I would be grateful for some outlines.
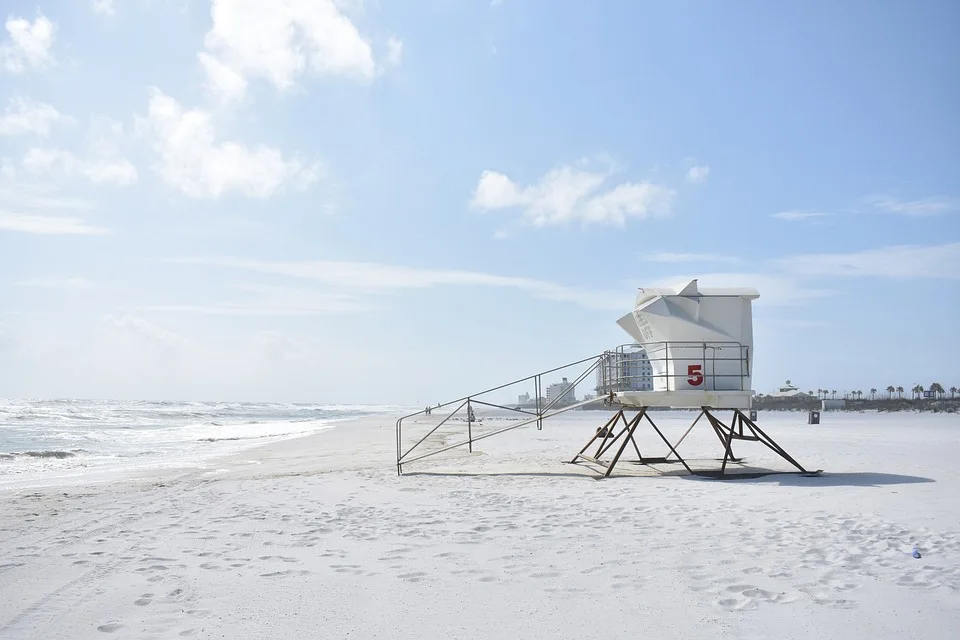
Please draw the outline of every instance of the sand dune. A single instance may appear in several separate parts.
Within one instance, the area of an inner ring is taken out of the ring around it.
[[[828,415],[820,427],[808,427],[800,414],[762,416],[762,425],[806,465],[827,470],[819,479],[780,475],[730,482],[680,476],[595,478],[590,469],[562,464],[588,438],[600,415],[577,412],[540,430],[522,430],[484,441],[474,454],[452,452],[395,475],[392,422],[385,418],[360,420],[320,434],[247,451],[200,469],[184,469],[82,486],[52,486],[0,492],[0,638],[289,638],[293,637],[560,638],[597,634],[607,637],[955,638],[960,625],[960,475],[955,464],[960,447],[960,425],[955,417],[922,416]],[[717,454],[702,433],[687,444],[694,454]],[[774,464],[774,459],[753,447],[743,452],[752,465]],[[672,414],[661,419],[670,434],[682,432],[685,416]],[[920,545],[922,559],[910,557],[912,544]]]

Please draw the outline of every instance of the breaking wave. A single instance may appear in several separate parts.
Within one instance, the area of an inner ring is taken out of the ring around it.
[[[70,451],[58,450],[28,451],[5,453],[0,453],[0,460],[13,460],[19,457],[38,458],[43,458],[62,459],[75,457],[78,453],[86,453],[81,449],[75,449]]]

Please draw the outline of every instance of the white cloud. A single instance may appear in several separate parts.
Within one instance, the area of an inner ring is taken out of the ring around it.
[[[152,323],[141,317],[128,315],[117,317],[107,314],[103,319],[108,326],[129,334],[146,338],[155,344],[171,347],[183,347],[188,345],[187,340],[179,334]]]
[[[29,288],[54,289],[79,290],[92,289],[93,283],[86,279],[82,278],[47,279],[41,278],[35,278],[15,282],[14,286]]]
[[[406,289],[415,289],[439,286],[483,286],[509,288],[527,291],[542,299],[570,302],[589,308],[600,309],[621,309],[629,305],[629,293],[580,289],[535,279],[465,271],[425,269],[375,263],[326,261],[276,262],[222,258],[182,258],[167,260],[174,263],[216,266],[310,280],[330,287],[340,295],[347,294],[347,298],[330,298],[333,302],[356,304],[354,297],[362,294],[381,293]],[[309,295],[329,295],[311,291]]]
[[[149,135],[153,148],[160,156],[159,170],[166,183],[190,196],[216,198],[230,191],[235,191],[247,196],[263,198],[270,196],[289,185],[303,189],[319,179],[318,165],[305,166],[297,160],[286,160],[278,149],[261,145],[251,149],[235,141],[217,141],[211,116],[208,112],[198,109],[186,110],[174,99],[153,88],[147,118],[140,123],[142,129]]]
[[[704,182],[708,177],[710,170],[709,166],[705,165],[696,165],[691,167],[687,172],[686,177],[687,182],[696,184]]]
[[[870,203],[876,208],[884,212],[915,217],[921,217],[932,216],[954,211],[960,211],[960,201],[950,198],[940,196],[936,197],[930,197],[912,200],[902,200],[888,196],[878,196],[870,199]]]
[[[22,208],[48,210],[53,209],[69,209],[80,210],[92,208],[92,204],[86,200],[69,196],[58,195],[53,191],[39,191],[19,185],[15,188],[7,187],[0,187],[0,201],[14,208]]]
[[[28,67],[40,68],[53,64],[54,60],[51,50],[55,37],[56,28],[53,22],[38,12],[37,18],[32,22],[25,18],[8,17],[5,25],[8,35],[8,41],[0,45],[0,55],[7,70],[13,73],[23,73]]]
[[[243,76],[216,58],[204,52],[199,52],[198,58],[206,73],[208,80],[207,87],[222,99],[228,102],[238,100],[246,93],[247,81]]]
[[[657,253],[643,255],[642,259],[649,262],[672,263],[696,262],[705,263],[710,262],[733,263],[742,263],[740,257],[716,254],[688,253],[661,252]]]
[[[93,116],[87,134],[87,142],[90,149],[94,154],[104,158],[118,156],[121,151],[121,145],[124,139],[124,129],[122,123],[107,117],[99,116]]]
[[[789,221],[796,221],[814,219],[828,216],[829,214],[821,212],[813,212],[790,210],[792,211],[785,211],[772,214],[771,217],[782,220]]]
[[[929,246],[911,245],[900,245],[843,254],[810,254],[794,256],[777,261],[781,268],[799,276],[836,278],[843,277],[876,277],[896,279],[921,278],[938,279],[960,279],[960,242]]]
[[[9,100],[8,106],[0,117],[0,135],[16,135],[35,134],[43,137],[47,136],[55,125],[72,123],[73,119],[62,114],[50,105],[18,97],[14,97]]]
[[[0,230],[13,231],[36,234],[49,235],[104,235],[110,233],[107,229],[91,226],[76,218],[17,213],[9,212],[0,210]]]
[[[387,58],[387,62],[388,66],[399,66],[402,60],[403,46],[403,42],[392,35],[387,42],[387,47],[388,51]]]
[[[332,290],[318,290],[258,285],[249,285],[242,288],[250,294],[240,301],[215,302],[197,305],[154,305],[143,307],[145,311],[221,316],[305,316],[350,313],[375,310],[377,307],[372,300],[364,300],[353,292]]]
[[[584,223],[608,224],[623,226],[628,218],[640,219],[668,215],[675,193],[669,188],[648,182],[620,184],[606,191],[600,189],[610,177],[610,172],[597,172],[577,169],[564,165],[550,171],[535,185],[521,187],[504,174],[489,170],[482,173],[472,198],[471,207],[482,210],[521,208],[524,221],[538,227],[563,224],[578,220]]]
[[[233,98],[243,94],[235,77],[246,79],[264,78],[280,89],[289,89],[303,73],[342,75],[368,80],[374,76],[375,66],[370,44],[333,0],[277,0],[270,2],[255,0],[211,0],[212,27],[205,37],[206,60],[201,59],[214,87],[224,87]],[[223,83],[226,76],[231,81]]]
[[[85,160],[77,157],[72,152],[60,149],[49,149],[35,148],[29,150],[22,161],[24,168],[31,172],[36,173],[59,170],[68,175],[80,175],[95,183],[115,183],[122,186],[131,184],[137,181],[137,171],[130,161],[124,158],[94,159]]]
[[[92,0],[91,7],[95,13],[106,15],[115,15],[116,11],[115,6],[115,0]]]

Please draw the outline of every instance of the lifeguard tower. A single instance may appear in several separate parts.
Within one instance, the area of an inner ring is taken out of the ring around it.
[[[719,471],[698,471],[702,475],[724,475],[729,462],[739,462],[732,449],[733,441],[755,441],[767,446],[803,473],[809,473],[764,432],[744,412],[752,407],[752,374],[753,356],[752,301],[759,297],[759,292],[753,288],[701,289],[696,278],[678,289],[664,288],[641,288],[637,296],[634,310],[618,320],[618,324],[646,350],[653,372],[653,389],[649,391],[612,391],[607,399],[610,405],[619,405],[620,409],[570,462],[591,462],[606,467],[605,476],[610,475],[629,443],[633,442],[640,464],[680,463],[689,471],[694,472],[676,450],[700,419],[706,418],[725,449]],[[647,412],[652,408],[676,408],[699,409],[699,414],[676,444],[671,445]],[[643,456],[633,438],[635,430],[645,421],[656,431],[670,451],[664,457]],[[609,463],[600,458],[622,438],[622,443]],[[717,414],[724,410],[732,411],[731,423],[725,424]],[[593,456],[585,453],[598,439],[601,443]],[[638,414],[627,420],[624,409],[638,410]]]
[[[475,441],[534,423],[541,429],[545,419],[566,411],[600,403],[617,410],[597,431],[569,463],[601,467],[604,478],[610,476],[630,444],[637,457],[632,462],[653,467],[678,464],[693,475],[744,477],[727,473],[728,464],[742,462],[734,455],[733,443],[746,441],[764,444],[803,474],[810,474],[743,412],[751,410],[753,392],[751,388],[753,357],[752,301],[760,296],[755,288],[700,288],[696,279],[678,288],[640,288],[632,311],[617,322],[645,351],[650,364],[652,388],[633,390],[630,385],[611,389],[602,397],[558,404],[565,391],[548,403],[541,396],[543,377],[565,367],[547,371],[434,407],[456,406],[451,413],[404,452],[403,422],[418,415],[406,416],[397,421],[397,473],[403,472],[403,465],[465,445],[471,452]],[[717,436],[724,451],[719,469],[693,469],[677,450],[700,420],[705,418]],[[695,409],[698,415],[677,442],[672,445],[650,415],[651,408]],[[475,432],[474,406],[525,414],[530,417],[490,431]],[[499,404],[481,398],[513,385],[533,382],[535,403],[525,407]],[[634,436],[641,423],[653,428],[666,447],[663,457],[644,456]],[[568,384],[571,391],[595,370],[605,371],[618,352],[607,352],[566,366],[584,365],[587,369]],[[451,443],[450,424],[454,424],[465,407],[467,440]],[[426,442],[440,432],[442,446],[423,449]],[[726,411],[732,412],[729,424],[719,417]]]

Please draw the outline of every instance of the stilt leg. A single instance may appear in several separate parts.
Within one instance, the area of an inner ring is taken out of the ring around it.
[[[598,450],[596,458],[600,458],[605,453],[618,441],[620,437],[627,433],[633,424],[639,421],[639,415],[628,421],[626,419],[624,414],[621,418],[622,418],[624,425],[623,429],[613,438],[608,441],[609,442],[604,443],[600,450]]]
[[[797,462],[781,447],[751,420],[738,411],[739,416],[742,423],[747,425],[748,429],[752,431],[758,440],[789,462],[803,473],[810,473]]]
[[[629,440],[632,440],[634,431],[635,431],[641,419],[646,413],[646,408],[643,408],[630,424],[627,438],[620,447],[617,452],[606,471],[603,477],[609,477],[620,458],[627,445]]]
[[[676,443],[671,448],[671,454],[666,455],[668,460],[675,449],[679,447],[679,446],[692,430],[696,425],[704,414],[704,412],[701,408],[701,411],[697,417],[691,425]]]
[[[614,423],[622,416],[623,412],[621,409],[611,418],[607,422],[601,429],[597,431],[587,444],[578,452],[571,461],[571,463],[575,463],[580,456],[600,437],[600,433],[605,429],[610,429]]]
[[[678,460],[686,468],[688,472],[692,473],[692,471],[684,460],[679,455],[674,448],[649,416],[650,415],[645,415],[646,419],[670,450],[671,453],[676,456]]]

